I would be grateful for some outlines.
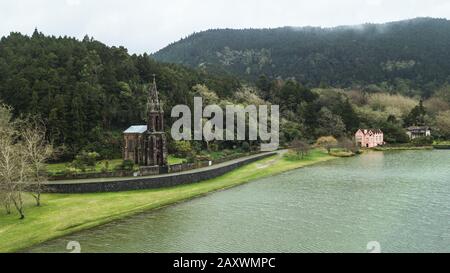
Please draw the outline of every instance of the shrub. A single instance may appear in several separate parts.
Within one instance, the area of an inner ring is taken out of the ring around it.
[[[297,154],[302,160],[306,154],[307,156],[310,150],[310,145],[305,141],[299,140],[301,139],[296,139],[292,141],[290,146]]]
[[[101,170],[102,173],[107,173],[109,170],[109,162],[107,159],[104,163],[104,165]]]
[[[196,157],[194,153],[189,153],[186,157],[186,162],[189,163],[195,163],[196,159]]]
[[[77,169],[74,167],[68,166],[67,165],[62,173],[64,175],[72,175],[77,173]]]
[[[177,157],[185,157],[190,153],[192,153],[193,149],[191,145],[191,142],[187,141],[175,141],[173,144],[173,146],[174,152]]]
[[[209,146],[210,151],[216,152],[219,151],[219,145],[216,143],[211,143]]]
[[[133,170],[135,165],[133,161],[131,160],[125,160],[120,164],[115,167],[115,170],[122,171],[131,171]]]
[[[433,143],[434,142],[432,137],[421,137],[419,138],[413,139],[412,142],[413,145],[418,146],[432,145]]]
[[[94,152],[90,152],[88,153],[83,151],[75,157],[75,159],[72,163],[72,167],[82,170],[83,172],[89,167],[94,169],[97,163],[97,159],[101,156],[98,153]]]
[[[243,142],[241,148],[244,152],[249,152],[250,150],[250,144],[247,142]]]
[[[339,139],[339,146],[347,152],[349,152],[356,153],[358,150],[359,152],[359,146],[352,140],[348,138],[344,137],[343,137]]]
[[[338,145],[338,141],[332,136],[323,136],[325,137],[320,137],[317,141],[315,145],[318,147],[320,147],[324,148],[330,153],[332,148],[336,147]]]

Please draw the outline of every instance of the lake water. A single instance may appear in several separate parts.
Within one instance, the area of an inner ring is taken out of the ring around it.
[[[28,250],[32,252],[66,252],[67,241],[79,241],[82,252],[367,252],[367,243],[373,241],[380,242],[382,252],[450,252],[450,151],[403,151],[399,152],[374,152],[357,157],[327,162],[252,182],[236,188],[211,194],[207,196],[155,211],[142,214],[48,242]]]

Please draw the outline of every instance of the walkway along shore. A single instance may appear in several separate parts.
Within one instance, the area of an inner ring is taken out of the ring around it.
[[[228,161],[223,163],[193,170],[177,173],[140,177],[98,178],[94,179],[72,180],[51,181],[44,183],[45,192],[50,193],[87,193],[110,192],[115,192],[135,190],[152,189],[164,188],[193,183],[218,177],[224,174],[242,166],[277,154],[283,151],[277,152],[269,152],[245,157]]]

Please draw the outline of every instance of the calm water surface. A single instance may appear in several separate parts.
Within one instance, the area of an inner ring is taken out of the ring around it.
[[[405,151],[401,152],[375,152],[357,157],[332,161],[260,180],[235,188],[159,210],[142,214],[45,243],[29,250],[33,252],[66,252],[67,241],[79,241],[83,252],[367,252],[366,247],[369,241],[379,241],[383,252],[450,252],[450,151]]]

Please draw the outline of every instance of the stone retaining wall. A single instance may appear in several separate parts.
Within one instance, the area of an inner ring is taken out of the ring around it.
[[[205,161],[201,161],[203,162],[191,163],[186,163],[171,165],[169,167],[169,173],[177,173],[192,170],[209,166],[209,162]]]
[[[59,181],[48,182],[45,186],[45,191],[53,193],[85,193],[108,192],[113,192],[137,190],[163,188],[176,186],[184,184],[190,184],[218,177],[237,168],[256,161],[275,155],[277,153],[268,153],[264,154],[221,166],[211,167],[203,170],[201,169],[180,173],[155,176],[131,178],[118,178],[113,181],[91,182],[67,182]]]
[[[202,161],[195,163],[184,163],[172,165],[168,166],[168,168],[163,168],[158,166],[140,167],[140,171],[135,171],[119,170],[108,172],[94,172],[80,173],[64,174],[52,175],[47,178],[51,181],[70,180],[103,178],[122,177],[145,176],[155,175],[169,173],[176,173],[206,167],[210,165],[209,161]],[[213,164],[218,164],[222,163],[242,157],[242,155],[233,155],[212,161],[211,162]],[[260,152],[253,152],[248,155],[254,155]]]
[[[65,174],[49,176],[48,180],[53,181],[63,180],[84,179],[104,178],[121,177],[131,177],[135,175],[135,171],[114,171],[113,172],[109,172],[87,173],[83,173]]]

